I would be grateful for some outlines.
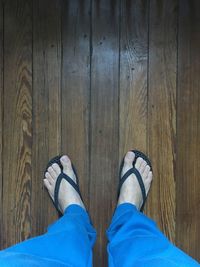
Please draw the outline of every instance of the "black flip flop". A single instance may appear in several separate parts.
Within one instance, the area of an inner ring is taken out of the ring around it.
[[[117,198],[119,197],[120,191],[122,185],[125,181],[131,174],[135,174],[136,177],[140,186],[142,193],[143,199],[143,203],[141,208],[140,211],[143,211],[144,207],[147,197],[145,187],[141,176],[139,172],[135,167],[135,163],[138,157],[140,157],[144,159],[150,167],[151,172],[152,171],[152,167],[151,163],[149,159],[143,152],[136,150],[130,150],[135,153],[135,158],[133,164],[133,168],[129,169],[123,176],[121,179],[121,174],[124,164],[124,157],[123,159],[120,166],[119,177],[119,184],[118,189]]]
[[[76,177],[77,183],[76,183],[67,175],[63,172],[63,167],[60,161],[61,156],[60,155],[53,158],[48,162],[45,172],[47,172],[49,167],[54,163],[57,163],[61,169],[61,172],[58,177],[56,183],[54,193],[54,204],[57,210],[60,212],[60,210],[58,204],[58,198],[59,190],[62,179],[64,179],[71,184],[76,191],[77,191],[80,196],[81,200],[83,201],[83,200],[79,187],[79,181],[77,173],[72,163],[72,168],[74,172]]]

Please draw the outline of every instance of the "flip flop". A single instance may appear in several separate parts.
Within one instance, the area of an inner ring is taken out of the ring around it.
[[[125,181],[131,174],[135,174],[136,177],[140,186],[142,193],[143,199],[143,203],[141,208],[140,211],[143,211],[144,207],[147,197],[145,187],[143,181],[143,180],[140,173],[135,167],[136,160],[140,157],[144,159],[150,167],[151,172],[152,171],[152,167],[151,163],[149,159],[143,152],[136,150],[130,150],[135,153],[135,158],[133,162],[133,167],[126,172],[121,179],[121,175],[124,164],[124,157],[123,159],[120,166],[119,177],[119,184],[118,188],[117,199],[119,196],[121,187]]]
[[[53,202],[57,210],[60,212],[59,205],[58,197],[60,185],[63,178],[64,179],[71,184],[74,189],[76,190],[80,197],[82,201],[84,201],[83,200],[79,187],[79,181],[77,173],[75,168],[73,164],[72,163],[72,168],[75,174],[77,183],[73,182],[75,181],[63,172],[63,167],[60,161],[60,158],[63,156],[58,155],[50,160],[47,165],[45,172],[47,172],[49,167],[54,163],[57,163],[61,169],[61,172],[57,178],[55,186],[54,195],[54,202]]]

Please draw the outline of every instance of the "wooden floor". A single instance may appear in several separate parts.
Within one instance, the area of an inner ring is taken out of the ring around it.
[[[45,232],[47,226],[57,218],[57,214],[42,183],[44,169],[51,156],[67,152],[76,166],[80,177],[80,185],[85,202],[98,233],[98,237],[94,251],[94,266],[107,266],[105,229],[109,225],[116,203],[116,194],[119,162],[127,150],[137,148],[147,153],[151,158],[154,169],[154,180],[146,208],[146,213],[155,220],[171,241],[200,261],[200,160],[200,0],[194,0],[100,0],[19,0],[0,0],[0,104],[0,200],[0,249]]]

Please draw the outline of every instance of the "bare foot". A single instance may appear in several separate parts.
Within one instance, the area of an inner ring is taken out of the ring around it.
[[[85,207],[77,191],[64,179],[62,179],[59,190],[58,198],[59,206],[60,211],[63,213],[68,206],[72,204],[77,204],[79,205],[85,209]],[[48,169],[48,170],[45,174],[44,184],[54,202],[54,195],[55,185],[58,177],[61,172],[61,169],[57,163],[53,163]],[[63,172],[67,175],[76,183],[76,177],[74,172],[72,168],[71,162],[68,156],[64,155],[65,156],[62,156],[60,160],[63,167]]]
[[[117,206],[123,203],[130,203],[134,204],[137,208],[139,211],[143,203],[143,199],[141,189],[139,185],[138,181],[135,175],[136,174],[131,174],[125,181],[122,186],[120,192],[120,193]],[[140,157],[136,160],[135,166],[141,175],[144,185],[146,191],[146,195],[148,194],[153,176],[149,166],[145,160]],[[125,173],[130,169],[133,167],[133,162],[135,158],[135,154],[131,151],[129,151],[126,155],[124,159],[124,165],[122,170],[121,179]]]

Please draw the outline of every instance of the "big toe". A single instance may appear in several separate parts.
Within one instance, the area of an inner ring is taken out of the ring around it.
[[[75,178],[74,171],[73,172],[71,161],[67,155],[65,155],[61,157],[60,160],[63,167],[63,172],[69,176],[69,177],[73,179]]]
[[[129,169],[133,167],[133,163],[135,159],[135,153],[131,151],[128,151],[124,158],[124,163],[122,171],[122,175],[128,171]]]

